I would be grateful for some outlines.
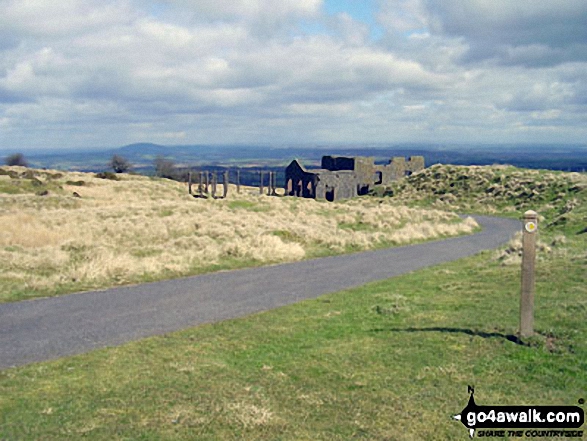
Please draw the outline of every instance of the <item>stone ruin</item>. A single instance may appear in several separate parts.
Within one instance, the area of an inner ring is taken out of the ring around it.
[[[321,169],[313,169],[309,170],[303,167],[298,160],[293,160],[285,171],[285,195],[328,200],[333,201],[367,194],[376,185],[386,185],[425,168],[424,156],[416,156],[406,159],[402,157],[393,157],[388,164],[376,165],[373,157],[348,157],[322,156]]]

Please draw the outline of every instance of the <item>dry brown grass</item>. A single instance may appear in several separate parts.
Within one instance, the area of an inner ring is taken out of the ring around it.
[[[0,259],[3,263],[0,283],[14,287],[21,284],[28,293],[46,292],[66,286],[90,287],[141,281],[147,279],[193,274],[228,261],[245,264],[293,261],[315,255],[367,249],[388,244],[401,244],[438,237],[471,232],[477,226],[473,219],[462,221],[453,213],[396,206],[390,199],[362,198],[334,203],[303,199],[260,196],[257,189],[245,188],[240,195],[232,187],[226,199],[200,199],[189,196],[185,184],[140,176],[123,175],[120,181],[99,179],[89,174],[56,172],[48,171],[35,177],[56,186],[47,196],[39,196],[32,192],[17,194],[0,193]],[[83,181],[84,185],[67,185],[67,182]],[[82,198],[73,197],[76,191]]]

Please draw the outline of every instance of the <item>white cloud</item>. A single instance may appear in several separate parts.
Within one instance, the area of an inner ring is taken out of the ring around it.
[[[532,112],[531,115],[533,119],[542,120],[549,120],[558,119],[561,115],[561,111],[558,109],[551,109],[549,110],[537,112]]]
[[[469,61],[492,59],[503,64],[519,64],[529,66],[538,66],[558,64],[574,60],[587,61],[587,3],[582,0],[566,0],[555,2],[544,0],[472,0],[464,2],[457,0],[448,0],[441,2],[426,0],[431,19],[428,22],[436,33],[466,38],[471,47],[468,56]]]
[[[571,142],[579,140],[584,131],[571,129],[583,124],[587,103],[587,64],[583,58],[585,30],[578,30],[574,38],[557,35],[556,29],[568,25],[573,30],[584,17],[585,6],[570,0],[556,11],[547,2],[520,0],[526,11],[510,2],[473,0],[469,2],[418,0],[382,0],[377,22],[387,31],[383,38],[373,41],[370,27],[345,13],[327,17],[320,0],[274,2],[269,0],[215,1],[108,2],[68,0],[59,3],[27,0],[9,1],[0,4],[0,146],[17,142],[33,145],[90,143],[94,145],[117,144],[139,140],[195,142],[378,142],[474,139],[498,141],[550,137]],[[319,24],[316,32],[299,25],[301,19]],[[556,23],[543,25],[550,13]],[[560,130],[542,130],[546,124]]]
[[[115,25],[123,25],[133,21],[141,13],[133,8],[125,1],[71,0],[48,1],[44,0],[4,0],[0,5],[0,27],[5,32],[15,32],[20,35],[50,38],[68,37],[86,33],[93,30]]]
[[[317,15],[322,4],[322,0],[282,0],[278,2],[271,0],[201,0],[197,1],[187,0],[166,0],[165,3],[179,8],[184,12],[189,11],[194,14],[194,18],[206,21],[224,19],[228,20],[251,19],[255,20],[259,18],[272,17],[276,19],[293,16],[313,16]]]
[[[428,11],[423,0],[383,0],[381,9],[378,15],[378,21],[389,31],[395,33],[410,33],[415,31],[419,31],[428,28],[430,19]]]

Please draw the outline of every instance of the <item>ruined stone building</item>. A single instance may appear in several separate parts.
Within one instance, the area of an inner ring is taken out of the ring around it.
[[[373,157],[345,157],[323,156],[320,169],[314,169],[308,170],[301,165],[298,160],[293,160],[286,170],[285,185],[286,195],[310,198],[322,198],[331,201],[367,194],[374,185],[385,185],[397,180],[414,172],[424,169],[424,158],[420,156],[411,157],[407,160],[403,157],[394,157],[386,165],[375,165]]]

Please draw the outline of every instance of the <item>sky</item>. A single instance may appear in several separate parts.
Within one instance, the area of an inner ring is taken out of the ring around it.
[[[0,0],[0,150],[17,150],[119,146],[136,142],[152,142],[167,145],[206,144],[240,144],[278,146],[370,145],[403,143],[460,144],[543,143],[586,144],[587,124],[587,1],[581,0],[213,0]]]

